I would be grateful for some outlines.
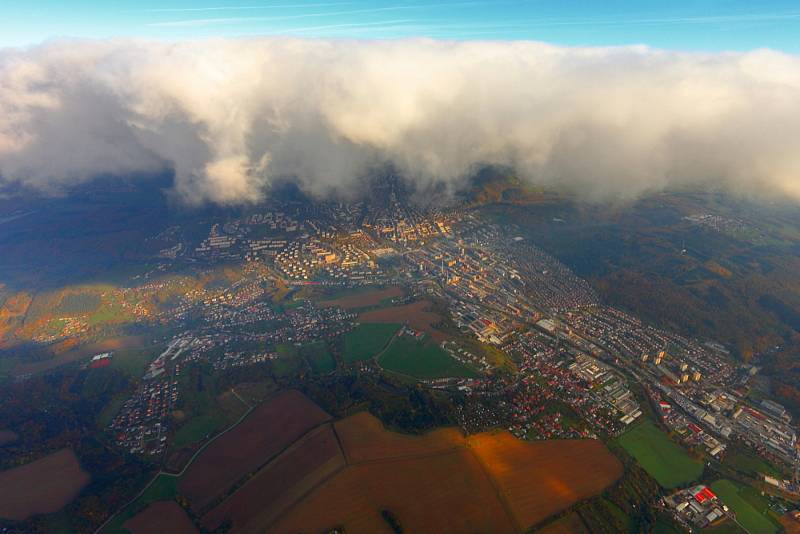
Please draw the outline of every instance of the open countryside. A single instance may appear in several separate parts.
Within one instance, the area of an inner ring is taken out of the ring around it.
[[[219,528],[224,524],[230,523],[234,531],[264,531],[290,506],[327,477],[345,467],[345,459],[337,443],[332,424],[327,424],[309,432],[261,470],[241,488],[202,518],[203,526],[212,531]]]
[[[0,0],[0,534],[595,534],[790,534],[800,530],[800,42],[800,0],[702,0],[585,2],[401,0],[116,0]]]
[[[192,503],[193,509],[198,510],[208,505],[215,497],[229,489],[240,478],[255,470],[310,429],[329,419],[328,415],[297,391],[286,391],[255,409],[241,424],[212,443],[187,470],[179,483],[179,489]]]
[[[154,483],[140,501],[147,504],[119,518],[134,532],[169,524],[182,532],[187,528],[183,510],[162,502],[183,495],[193,511],[200,513],[202,527],[209,530],[230,526],[230,532],[277,532],[324,531],[338,525],[353,533],[387,531],[387,513],[411,533],[457,528],[497,532],[520,532],[579,501],[598,494],[622,475],[622,466],[601,442],[595,440],[521,441],[505,432],[482,433],[466,437],[455,427],[444,427],[418,436],[388,431],[377,418],[364,411],[332,423],[316,405],[296,391],[285,391],[267,401],[239,426],[258,421],[260,432],[271,441],[268,447],[250,448],[234,460],[218,452],[229,449],[230,435],[244,443],[238,426],[212,443],[174,484]],[[198,484],[200,474],[216,479],[219,468],[232,469],[238,474],[214,486],[228,489],[221,492],[200,491],[206,484]],[[304,422],[289,433],[285,426],[288,421]],[[294,407],[287,419],[276,416],[287,411],[287,403]],[[458,510],[458,514],[441,514],[442,509]],[[176,480],[162,474],[163,483]],[[118,532],[122,522],[114,522],[119,526],[107,530]],[[153,513],[163,507],[163,515]]]
[[[486,433],[465,437],[456,428],[442,428],[419,436],[390,432],[375,418],[364,411],[331,424],[314,416],[320,410],[296,392],[285,393],[266,403],[273,410],[283,405],[283,397],[290,394],[309,414],[296,410],[292,418],[322,423],[311,427],[277,453],[252,451],[249,465],[264,464],[251,476],[240,470],[245,483],[219,495],[214,506],[202,516],[202,525],[211,531],[226,523],[235,532],[279,532],[322,531],[342,524],[349,533],[386,531],[385,510],[410,532],[458,528],[498,532],[519,532],[580,500],[599,493],[622,475],[622,467],[598,440],[523,442],[504,432]],[[188,496],[193,510],[202,510],[208,501],[207,495]],[[278,421],[265,421],[261,431],[269,432]],[[442,506],[459,514],[441,514]],[[193,465],[184,478],[198,468]],[[183,479],[178,488],[188,487]]]
[[[375,356],[387,346],[392,337],[399,329],[400,325],[395,323],[379,324],[359,324],[356,328],[344,335],[344,345],[343,360],[348,363],[358,361],[367,360]]]

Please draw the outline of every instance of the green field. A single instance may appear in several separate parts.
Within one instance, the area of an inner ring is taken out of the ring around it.
[[[735,450],[725,454],[723,464],[742,472],[751,476],[766,475],[780,478],[782,475],[776,468],[754,454],[745,451]]]
[[[193,373],[189,372],[182,375],[180,379],[180,389],[182,396],[179,401],[178,408],[185,413],[186,420],[176,430],[171,444],[174,449],[178,449],[204,439],[207,435],[216,433],[235,421],[246,411],[245,405],[237,398],[228,392],[218,390],[208,369],[198,369]]]
[[[735,512],[737,522],[752,534],[773,533],[779,530],[779,526],[767,516],[768,501],[762,497],[752,488],[740,486],[731,481],[723,479],[711,484],[711,488],[725,504]]]
[[[702,531],[705,534],[747,534],[747,532],[738,525],[732,520],[729,519],[720,524],[716,526],[707,528]]]
[[[97,426],[102,429],[107,427],[112,421],[130,395],[129,391],[124,391],[119,394],[114,396],[109,403],[105,405],[97,417]]]
[[[172,446],[177,449],[203,440],[207,435],[212,434],[226,425],[227,420],[223,413],[209,413],[193,417],[179,428],[176,432],[172,441]]]
[[[125,349],[114,351],[110,367],[121,371],[131,377],[137,378],[142,376],[150,363],[164,350],[164,346],[160,344],[136,349]]]
[[[684,485],[697,479],[701,476],[703,469],[703,463],[691,458],[684,449],[672,441],[650,421],[647,420],[636,425],[617,438],[618,443],[637,460],[640,465],[663,487],[669,489]]]
[[[101,306],[88,316],[88,325],[97,325],[110,322],[121,322],[132,321],[136,318],[116,303],[109,303],[109,304]]]
[[[394,339],[389,347],[379,358],[380,365],[385,369],[422,379],[427,379],[449,377],[473,377],[478,376],[472,369],[454,359],[432,341],[428,339],[419,341],[407,335],[401,335]]]
[[[344,339],[344,350],[342,356],[344,362],[349,363],[369,359],[377,355],[380,351],[384,349],[394,334],[401,326],[397,324],[360,324],[353,330],[345,334]]]
[[[332,372],[336,368],[336,363],[329,351],[325,342],[321,341],[303,345],[299,350],[300,354],[305,358],[314,373],[324,374]]]
[[[272,369],[272,374],[276,377],[286,377],[301,374],[309,368],[315,373],[328,373],[336,369],[336,363],[324,341],[318,341],[302,345],[296,345],[292,343],[280,343],[274,346],[279,358],[270,361],[269,365]]]
[[[304,368],[303,358],[300,355],[300,349],[295,345],[287,343],[277,345],[275,349],[278,354],[278,358],[270,362],[272,372],[275,377],[287,377],[301,373]]]
[[[654,528],[652,532],[654,534],[680,534],[681,531],[677,529],[671,524],[665,521],[659,519],[656,523]]]

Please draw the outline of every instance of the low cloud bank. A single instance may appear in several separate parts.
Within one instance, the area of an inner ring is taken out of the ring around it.
[[[239,203],[259,200],[274,177],[294,176],[303,188],[318,195],[353,190],[367,168],[389,160],[412,181],[458,188],[478,163],[510,165],[532,183],[566,189],[596,200],[627,198],[676,186],[714,187],[750,197],[787,198],[800,202],[800,58],[767,50],[725,54],[674,53],[638,47],[610,48],[564,48],[536,42],[338,41],[265,38],[167,43],[136,41],[57,41],[30,48],[0,50],[0,181],[12,182],[52,191],[105,174],[133,175],[174,170],[176,192],[187,202]]]

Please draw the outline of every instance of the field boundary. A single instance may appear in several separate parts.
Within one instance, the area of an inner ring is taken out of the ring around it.
[[[164,475],[169,477],[178,478],[182,476],[203,450],[220,437],[239,425],[258,405],[250,405],[235,392],[235,388],[230,389],[244,404],[249,406],[248,410],[236,421],[231,425],[210,439],[197,450],[187,462],[179,473],[172,473],[160,469],[153,477],[147,485],[128,502],[120,508],[95,530],[95,534],[99,534],[107,525],[121,513],[138,500],[155,482],[159,476]]]
[[[276,462],[294,446],[311,434],[326,425],[330,425],[332,431],[335,437],[338,451],[341,456],[344,464],[329,473],[302,493],[287,506],[272,518],[264,527],[270,527],[276,523],[287,514],[287,513],[326,483],[353,465],[349,461],[345,449],[341,443],[333,421],[328,421],[310,430],[299,438],[288,447],[272,458],[255,472],[257,473]],[[245,483],[227,496],[220,502],[224,502],[247,484]],[[244,527],[242,531],[248,531]]]
[[[336,426],[337,420],[328,419],[309,428],[294,440],[273,454],[257,467],[243,476],[227,491],[217,496],[213,502],[204,507],[200,516],[204,516],[233,497],[246,486],[254,477],[280,460],[290,451],[308,437],[326,427],[331,429],[341,463],[337,466],[331,466],[330,470],[321,477],[291,497],[282,509],[275,510],[266,517],[267,523],[256,525],[259,521],[254,517],[241,527],[247,530],[252,519],[257,521],[250,526],[269,529],[278,524],[293,512],[305,499],[324,488],[339,476],[345,476],[349,468],[373,465],[382,465],[389,466],[417,460],[427,460],[438,457],[449,458],[463,454],[476,462],[476,476],[483,476],[488,484],[486,498],[493,494],[494,498],[500,506],[496,509],[497,517],[506,516],[511,531],[520,533],[525,531],[513,508],[511,499],[505,492],[501,480],[496,479],[482,457],[477,453],[467,436],[462,436],[464,441],[445,444],[443,448],[428,451],[424,450],[385,457],[369,457],[359,460],[352,459]],[[101,533],[112,521],[116,520],[127,511],[134,516],[140,511],[130,512],[130,508],[150,489],[162,474],[173,479],[178,479],[192,466],[203,451],[220,437],[233,430],[247,418],[260,404],[250,405],[232,388],[233,394],[250,408],[233,424],[209,440],[195,452],[180,472],[170,473],[160,470],[132,499],[113,514],[94,533]],[[381,424],[383,432],[394,432]]]
[[[202,511],[201,516],[205,515],[216,507],[231,497],[251,480],[255,476],[263,470],[267,468],[296,445],[310,435],[326,425],[333,425],[333,420],[331,419],[320,423],[310,428],[296,439],[271,456],[263,463],[253,470],[247,473],[234,483],[225,494],[216,496],[210,503],[200,508]],[[338,444],[338,435],[337,438],[337,444],[345,461],[345,468],[347,465],[347,459],[344,453],[344,449]]]
[[[489,481],[496,494],[496,495],[504,510],[510,519],[517,532],[524,532],[525,530],[520,524],[518,519],[511,508],[511,506],[497,482],[491,474],[481,458],[472,451],[472,447],[467,444],[466,447],[469,451],[471,456],[476,460],[481,470]]]

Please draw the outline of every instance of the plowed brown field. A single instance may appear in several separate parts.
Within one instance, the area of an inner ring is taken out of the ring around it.
[[[504,510],[489,479],[474,456],[466,448],[454,451],[426,457],[373,462],[351,466],[324,484],[274,525],[271,531],[278,533],[322,532],[337,525],[343,525],[348,534],[385,532],[391,534],[391,530],[380,514],[382,509],[388,509],[398,518],[405,532],[414,533],[459,532],[477,532],[512,533],[516,530],[509,515]]]
[[[226,491],[241,478],[260,467],[311,429],[330,419],[329,415],[299,392],[291,390],[282,393],[258,407],[241,423],[232,430],[219,438],[206,448],[191,465],[179,482],[179,491],[188,498],[194,510],[200,510],[206,506],[216,497]]]
[[[435,341],[440,342],[447,339],[447,335],[433,327],[443,319],[439,314],[425,310],[431,305],[428,301],[418,301],[406,305],[389,307],[368,311],[359,315],[358,320],[363,323],[403,323],[408,325],[413,329],[427,332]]]
[[[605,447],[602,442],[595,440],[555,440],[532,442],[518,440],[508,433],[483,433],[467,438],[470,448],[489,473],[509,503],[512,512],[520,525],[532,525],[578,501],[597,494],[622,475],[622,465]]]
[[[174,534],[196,534],[198,530],[191,521],[183,508],[173,501],[161,501],[153,503],[141,512],[126,522],[122,526],[133,534],[167,533]]]
[[[38,460],[15,468],[0,472],[0,518],[22,520],[33,515],[56,512],[72,500],[89,481],[89,475],[82,470],[72,449],[63,449]]]
[[[455,449],[462,446],[464,442],[463,434],[456,428],[447,428],[439,429],[421,436],[406,435],[387,431],[378,419],[372,416],[367,412],[361,412],[335,423],[335,427],[340,439],[349,463],[358,463],[370,460],[413,456],[428,455]]]
[[[332,426],[328,424],[313,431],[306,435],[262,470],[242,487],[203,518],[203,526],[208,530],[216,530],[224,520],[229,519],[233,530],[239,532],[266,532],[269,525],[277,518],[279,514],[329,476],[345,466],[345,462],[338,445]]]
[[[252,479],[204,518],[204,527],[213,530],[229,518],[233,532],[319,532],[340,526],[350,533],[393,532],[380,513],[388,509],[406,532],[520,532],[580,500],[598,493],[622,475],[622,467],[600,442],[591,440],[523,442],[504,432],[480,434],[466,438],[456,429],[440,429],[422,436],[403,435],[387,431],[378,420],[364,412],[312,431],[263,469]]]
[[[796,520],[790,514],[785,514],[780,516],[778,520],[785,530],[786,534],[800,534],[800,521]]]

